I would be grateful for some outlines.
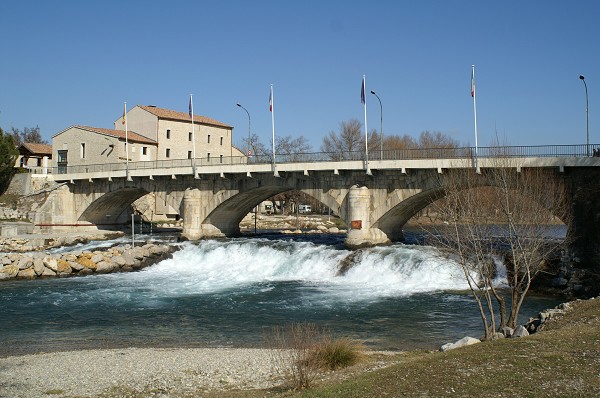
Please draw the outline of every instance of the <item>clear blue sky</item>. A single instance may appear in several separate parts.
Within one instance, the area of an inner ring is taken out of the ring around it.
[[[585,75],[589,93],[590,142],[600,144],[600,100],[600,2],[595,0],[566,2],[557,0],[531,1],[277,1],[15,1],[1,0],[0,9],[0,128],[39,126],[45,139],[74,124],[111,128],[124,106],[151,105],[187,112],[189,94],[194,94],[194,111],[234,126],[234,143],[248,134],[247,114],[235,105],[238,101],[250,111],[253,131],[268,145],[271,135],[271,116],[268,109],[269,85],[274,83],[276,136],[306,136],[317,151],[323,137],[350,117],[365,121],[359,95],[362,75],[366,75],[367,91],[376,90],[383,103],[383,134],[417,135],[424,130],[445,132],[465,144],[474,144],[473,103],[470,93],[471,64],[476,66],[479,145],[490,144],[496,131],[512,145],[585,143],[585,88],[578,75]],[[380,108],[375,96],[367,94],[368,129],[379,128]]]

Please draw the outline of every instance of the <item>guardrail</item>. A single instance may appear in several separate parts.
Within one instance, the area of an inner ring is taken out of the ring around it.
[[[567,157],[586,157],[600,155],[600,144],[580,144],[576,145],[507,146],[503,147],[478,147],[476,152],[475,147],[414,149],[370,150],[368,154],[369,161],[389,161],[431,159],[472,159],[476,157],[480,159],[488,158]],[[170,159],[166,160],[131,162],[109,163],[69,166],[65,165],[44,168],[48,173],[60,174],[126,171],[127,166],[129,171],[139,170],[193,167],[194,159]],[[351,152],[327,152],[284,154],[275,154],[275,164],[292,163],[303,163],[337,161],[365,161],[365,151],[353,151]],[[273,157],[269,154],[251,156],[198,158],[194,160],[196,168],[204,167],[231,165],[244,165],[269,164],[273,163]],[[36,168],[31,168],[30,172],[35,173]]]

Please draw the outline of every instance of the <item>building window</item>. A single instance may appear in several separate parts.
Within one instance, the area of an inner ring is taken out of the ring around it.
[[[67,150],[58,150],[57,153],[57,164],[58,168],[57,172],[60,174],[64,174],[67,173]]]
[[[192,132],[189,132],[188,135],[188,141],[192,141]]]
[[[171,130],[169,129],[167,129],[166,132],[166,139],[170,139],[171,134]]]
[[[192,157],[192,151],[188,151],[188,159],[191,159]]]
[[[85,151],[86,147],[85,148],[85,143],[81,143],[81,147],[80,145],[81,151],[80,150],[81,154],[81,158],[84,159],[85,159],[86,155]]]
[[[220,163],[223,163],[223,155],[220,155]]]
[[[165,152],[165,156],[166,158],[170,158],[170,148],[166,148]]]
[[[212,135],[208,135],[208,142],[210,145],[211,136]]]
[[[211,155],[209,152],[207,155],[207,161],[210,162],[210,159]]]
[[[42,165],[42,159],[38,158],[37,161],[37,167],[41,167]]]
[[[142,155],[147,155],[147,147],[142,147]]]
[[[223,143],[223,137],[220,137],[220,144],[222,147]]]

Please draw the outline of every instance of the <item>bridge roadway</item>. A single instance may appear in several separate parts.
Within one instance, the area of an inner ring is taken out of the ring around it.
[[[47,232],[77,229],[91,229],[113,227],[127,222],[131,203],[147,193],[153,193],[183,218],[183,236],[189,239],[232,236],[239,234],[239,221],[258,204],[282,191],[299,190],[326,205],[350,227],[345,242],[351,248],[403,240],[402,227],[417,212],[442,196],[438,174],[451,173],[453,169],[476,169],[475,161],[469,157],[425,158],[370,160],[368,166],[357,156],[355,160],[317,161],[288,161],[274,164],[245,158],[229,159],[222,163],[206,164],[206,160],[199,159],[195,168],[189,159],[158,162],[129,163],[127,171],[124,164],[79,166],[53,171],[54,180],[64,184],[47,194],[46,202],[35,213],[36,230]],[[555,170],[556,182],[565,181],[572,203],[572,215],[568,230],[577,255],[587,261],[600,258],[600,201],[596,200],[600,194],[600,158],[587,156],[581,152],[557,154],[553,151],[510,157],[480,157],[476,166],[481,170],[494,167],[513,167],[518,171],[529,168],[548,168]]]

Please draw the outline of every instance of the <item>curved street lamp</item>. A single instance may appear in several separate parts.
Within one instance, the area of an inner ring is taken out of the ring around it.
[[[250,147],[251,137],[250,133],[251,129],[251,122],[250,115],[247,109],[240,104],[241,103],[237,103],[236,105],[241,108],[245,110],[248,116],[249,125],[248,132],[247,151],[247,156],[250,156]]]
[[[588,92],[587,85],[585,81],[585,77],[582,75],[578,76],[582,81],[585,87],[586,97],[586,148],[587,156],[590,156],[589,143],[589,126],[588,105]]]
[[[375,95],[379,101],[380,107],[380,160],[383,160],[383,139],[382,120],[382,103],[380,97],[374,92],[376,91],[371,90],[371,94]]]

